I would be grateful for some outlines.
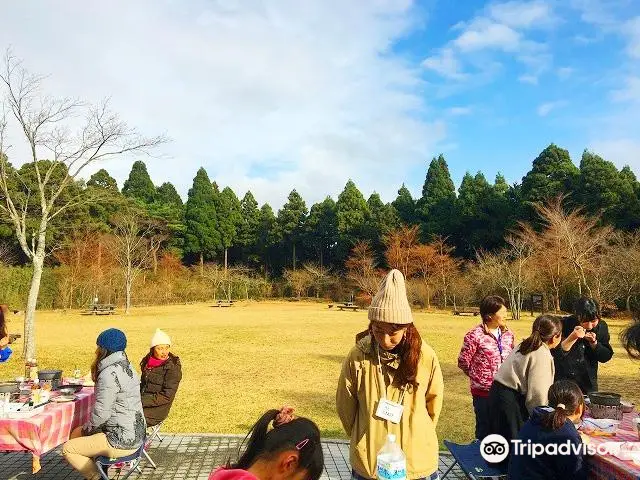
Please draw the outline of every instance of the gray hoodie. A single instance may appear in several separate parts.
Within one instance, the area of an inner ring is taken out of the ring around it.
[[[101,432],[105,433],[108,441],[112,447],[126,450],[135,449],[141,445],[145,436],[146,427],[140,393],[140,380],[123,351],[112,353],[98,364],[98,376],[95,386],[96,401],[89,422],[83,429],[86,436]]]

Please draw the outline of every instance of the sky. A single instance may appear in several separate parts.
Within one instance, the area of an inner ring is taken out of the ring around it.
[[[482,171],[490,181],[501,171],[509,183],[520,182],[538,153],[552,142],[568,149],[576,165],[586,147],[621,167],[628,164],[640,175],[640,0],[544,0],[522,1],[438,0],[151,0],[98,2],[33,0],[3,4],[0,48],[10,48],[31,71],[47,75],[42,88],[50,95],[78,97],[93,103],[109,96],[111,107],[130,125],[149,135],[165,134],[172,140],[144,160],[155,184],[171,181],[185,199],[197,169],[203,166],[220,187],[231,186],[241,198],[249,188],[258,200],[279,208],[294,187],[310,206],[328,195],[336,197],[351,178],[367,198],[374,190],[391,202],[404,182],[415,197],[420,196],[430,158],[444,153],[456,186],[466,172]],[[105,167],[122,187],[135,158],[123,157],[90,166],[85,176]],[[26,159],[17,130],[12,130],[10,161],[18,165]]]

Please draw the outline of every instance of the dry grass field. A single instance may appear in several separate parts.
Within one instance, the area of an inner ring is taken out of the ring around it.
[[[174,340],[173,352],[180,356],[183,367],[183,380],[165,430],[175,432],[244,433],[264,410],[287,403],[295,406],[298,414],[310,417],[318,423],[326,437],[344,437],[334,406],[334,392],[342,360],[353,344],[355,334],[367,326],[366,312],[340,312],[318,303],[290,302],[237,303],[232,308],[213,308],[207,304],[137,308],[128,316],[82,316],[78,312],[40,311],[37,318],[37,336],[38,362],[41,368],[61,368],[69,376],[75,367],[87,371],[95,348],[95,338],[102,329],[114,326],[125,331],[129,342],[127,353],[135,365],[147,351],[150,339],[156,327],[166,330]],[[445,380],[444,408],[439,425],[439,437],[462,441],[472,439],[473,415],[467,378],[457,369],[457,355],[465,332],[479,321],[477,317],[456,317],[446,312],[434,313],[414,312],[415,322],[424,339],[433,346],[439,357]],[[625,321],[609,321],[616,356],[600,368],[601,388],[617,391],[640,406],[640,363],[632,363],[620,347],[617,337]],[[16,355],[0,367],[0,378],[10,378],[23,373],[22,360]],[[530,332],[531,316],[510,324],[519,340]],[[12,332],[22,332],[22,317],[12,316],[9,323]],[[17,343],[14,350],[20,350],[23,344]]]

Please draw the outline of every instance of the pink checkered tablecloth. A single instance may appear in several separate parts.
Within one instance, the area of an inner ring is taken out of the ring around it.
[[[34,471],[38,470],[39,461],[35,461],[43,454],[66,442],[69,438],[71,432],[77,427],[85,424],[89,420],[95,400],[94,388],[85,388],[77,394],[78,399],[72,402],[60,403],[51,403],[45,406],[45,410],[41,413],[32,417],[23,419],[0,419],[0,451],[30,451],[34,455]]]
[[[640,466],[631,461],[623,461],[613,455],[595,455],[587,458],[589,466],[589,479],[600,480],[640,480]],[[636,427],[632,422],[633,418],[638,417],[638,412],[625,414],[617,432],[614,437],[590,437],[590,443],[596,445],[606,442],[636,442],[640,441]]]

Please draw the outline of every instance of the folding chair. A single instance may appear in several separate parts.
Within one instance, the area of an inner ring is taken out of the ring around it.
[[[103,480],[110,480],[108,473],[109,467],[115,466],[118,473],[118,480],[125,480],[136,470],[140,473],[141,471],[139,466],[146,442],[146,437],[141,446],[132,454],[124,457],[112,458],[101,456],[95,457],[94,462]],[[120,477],[124,464],[128,464],[129,469],[124,476]]]
[[[144,446],[143,452],[142,453],[147,461],[151,465],[153,469],[158,468],[147,452],[147,450],[153,442],[154,438],[158,439],[160,444],[164,439],[160,437],[159,432],[162,426],[162,421],[160,423],[150,428],[150,429],[147,433],[147,440]]]
[[[480,441],[476,440],[466,445],[457,444],[447,440],[443,440],[445,445],[452,455],[455,461],[448,468],[441,478],[444,480],[456,465],[461,469],[469,480],[492,479],[507,479],[506,471],[496,466],[487,463],[482,457],[480,451]]]

